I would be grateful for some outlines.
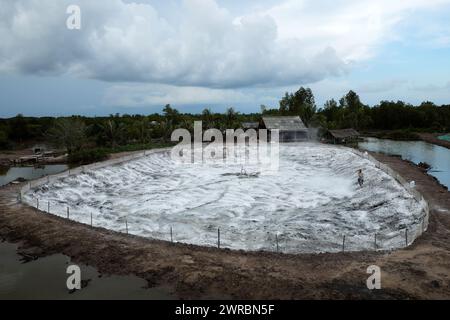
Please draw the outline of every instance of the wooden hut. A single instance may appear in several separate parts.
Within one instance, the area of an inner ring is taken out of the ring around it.
[[[352,128],[347,128],[349,129],[332,130],[328,130],[327,135],[327,139],[332,142],[336,144],[339,144],[353,142],[359,139],[360,133],[354,129]]]
[[[299,116],[263,116],[262,119],[261,127],[270,130],[279,130],[279,142],[289,142],[304,141],[308,139],[308,129],[303,122]]]

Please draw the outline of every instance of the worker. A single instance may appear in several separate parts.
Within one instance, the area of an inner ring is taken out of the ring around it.
[[[360,186],[361,187],[363,186],[364,180],[364,176],[361,168],[360,170],[359,168],[358,173],[358,183]]]

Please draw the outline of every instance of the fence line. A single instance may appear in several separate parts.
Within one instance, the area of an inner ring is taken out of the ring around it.
[[[355,149],[351,149],[352,152],[361,157],[369,160],[375,164],[377,168],[384,172],[393,178],[399,183],[413,196],[415,200],[423,206],[423,210],[422,221],[423,224],[421,234],[427,230],[429,221],[429,204],[418,190],[413,186],[395,171],[387,165],[380,162],[367,152],[363,152],[359,150]]]
[[[346,150],[350,150],[355,154],[368,160],[374,163],[375,166],[393,178],[403,186],[414,198],[418,202],[423,206],[423,214],[418,225],[410,235],[408,235],[408,227],[405,228],[405,247],[410,244],[427,230],[429,221],[429,206],[427,202],[419,192],[413,187],[402,177],[388,166],[382,163],[377,160],[367,152],[362,152],[359,150],[346,148]],[[19,200],[22,201],[24,193],[36,187],[56,180],[74,175],[82,174],[92,170],[127,162],[156,153],[168,151],[167,147],[161,149],[154,149],[136,153],[119,158],[113,159],[80,167],[73,169],[69,169],[64,172],[44,177],[31,181],[20,189],[19,196]],[[379,249],[383,249],[382,236],[379,232],[374,234],[374,246],[375,250]],[[275,243],[271,242],[275,247],[277,252],[284,251],[280,247],[278,232],[275,235]],[[348,244],[346,248],[346,236],[351,239],[353,237],[348,235],[343,235],[342,248],[342,252],[348,251]],[[217,230],[217,248],[223,247],[221,240],[221,232],[219,227]],[[174,242],[173,226],[170,226],[170,241]],[[128,235],[128,220],[125,216],[125,230]],[[90,225],[93,226],[93,214],[90,212]],[[70,210],[67,206],[67,219],[70,219]],[[39,199],[36,199],[36,207],[39,211]],[[50,200],[48,203],[48,211],[50,214]],[[396,236],[388,238],[388,240],[396,239]],[[355,237],[360,237],[360,235],[356,235]]]
[[[416,228],[411,228],[414,224],[400,230],[384,233],[379,231],[374,234],[360,235],[356,235],[342,234],[342,241],[339,248],[333,240],[323,240],[319,239],[307,240],[290,237],[281,233],[273,233],[274,237],[265,238],[258,240],[259,245],[255,250],[263,250],[273,247],[267,251],[272,251],[290,253],[309,252],[309,250],[297,250],[301,247],[299,244],[312,248],[316,247],[317,242],[322,247],[331,248],[326,252],[343,252],[367,250],[387,250],[397,248],[406,247],[412,243],[416,238],[422,234],[424,218],[423,216],[420,222],[416,224]],[[216,248],[229,248],[242,249],[235,246],[227,246],[223,239],[223,228],[218,227],[217,229]],[[94,226],[94,215],[91,211],[84,219],[75,219],[74,221],[88,225],[93,228]],[[125,229],[111,229],[119,232],[130,233],[130,226],[127,215],[124,218]],[[169,229],[170,237],[170,241],[174,243],[174,231],[172,225]],[[66,207],[67,220],[71,218],[70,213],[70,207]],[[286,247],[281,246],[280,234],[283,238]],[[156,239],[162,239],[160,232]],[[321,250],[310,249],[313,253]],[[39,206],[39,199],[36,199],[37,207]],[[48,209],[52,206],[48,200]],[[55,214],[63,218],[64,214]],[[333,234],[332,239],[339,239]],[[364,237],[368,241],[361,242]],[[383,246],[383,238],[387,246]],[[352,247],[352,239],[356,239],[353,243],[353,250]],[[233,242],[233,239],[228,238],[228,241]],[[258,236],[265,234],[262,231]],[[238,235],[234,234],[235,240]],[[52,207],[57,208],[59,204]],[[193,243],[186,240],[186,243]],[[288,243],[293,244],[288,247]],[[410,233],[411,229],[414,232]],[[209,245],[212,246],[212,241]],[[201,245],[208,245],[203,243]]]

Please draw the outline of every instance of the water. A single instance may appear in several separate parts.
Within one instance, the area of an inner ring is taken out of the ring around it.
[[[397,141],[384,139],[370,138],[366,138],[364,142],[359,142],[359,147],[368,151],[377,152],[393,155],[401,155],[403,159],[411,161],[417,164],[421,162],[427,162],[431,167],[429,174],[437,178],[440,182],[442,184],[450,188],[450,149],[425,142],[421,141]]]
[[[450,134],[446,134],[448,135],[444,135],[437,137],[442,140],[449,141],[450,143]]]
[[[59,254],[53,255],[26,263],[20,262],[20,256],[16,253],[17,245],[4,242],[0,244],[0,300],[11,299],[119,299],[147,299],[152,300],[173,299],[168,289],[159,287],[153,288],[148,288],[146,281],[134,276],[105,276],[100,277],[98,272],[90,266],[80,265],[82,280],[90,280],[86,287],[70,294],[66,286],[67,277],[66,270],[71,262],[69,257]]]
[[[24,195],[24,201],[36,206],[37,200],[46,207],[49,201],[51,213],[65,217],[69,206],[71,219],[88,224],[92,213],[94,225],[122,232],[128,232],[141,236],[169,240],[172,226],[174,241],[203,245],[215,245],[217,241],[217,228],[221,228],[221,246],[234,249],[255,250],[276,250],[275,235],[278,234],[279,246],[286,252],[333,252],[341,250],[343,234],[346,234],[346,249],[351,250],[373,249],[373,237],[376,232],[379,236],[379,244],[386,248],[404,247],[403,233],[405,226],[413,227],[418,225],[422,216],[422,208],[408,192],[394,179],[375,167],[374,163],[353,153],[351,149],[311,143],[280,145],[280,169],[273,175],[239,176],[242,168],[240,163],[209,162],[204,164],[188,164],[180,165],[173,162],[167,153],[157,153],[119,165],[111,166],[60,179],[41,185]],[[362,189],[357,183],[357,169],[363,169],[366,179]],[[255,173],[259,167],[244,166],[247,173]]]
[[[44,176],[59,173],[64,171],[68,169],[68,165],[48,165],[41,167],[37,168],[33,167],[11,167],[5,172],[0,175],[0,186],[5,185],[19,178],[23,178],[27,180],[31,180],[40,178]]]

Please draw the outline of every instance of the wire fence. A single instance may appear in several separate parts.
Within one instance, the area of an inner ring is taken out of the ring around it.
[[[244,234],[218,226],[214,228],[205,228],[197,231],[202,233],[195,239],[189,239],[189,235],[184,231],[182,226],[175,227],[170,225],[163,229],[152,232],[148,232],[142,229],[139,222],[134,220],[132,216],[125,216],[120,218],[122,227],[115,226],[107,228],[123,233],[139,235],[167,241],[200,245],[220,248],[241,249],[252,251],[267,251],[289,253],[342,252],[370,250],[389,250],[408,246],[412,243],[427,230],[429,218],[429,207],[427,202],[419,192],[407,181],[388,166],[380,162],[366,152],[350,149],[357,155],[373,162],[377,168],[388,174],[401,184],[414,198],[422,208],[422,215],[412,224],[399,230],[391,231],[379,230],[371,234],[354,234],[347,232],[332,231],[312,238],[303,235],[274,232],[253,232],[249,234]],[[21,202],[24,194],[36,187],[56,181],[60,179],[103,167],[115,165],[147,156],[154,153],[166,151],[168,149],[156,149],[135,153],[119,158],[67,170],[61,173],[45,177],[29,182],[22,187],[18,196]],[[61,217],[83,223],[92,227],[104,227],[99,223],[100,219],[91,213],[82,214],[71,212],[69,207],[63,208],[60,203],[43,202],[36,199],[35,204],[27,203],[43,212],[51,213]]]

